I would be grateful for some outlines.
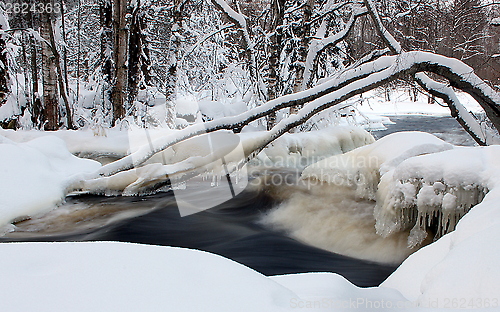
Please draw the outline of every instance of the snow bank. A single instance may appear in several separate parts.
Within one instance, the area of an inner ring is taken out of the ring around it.
[[[0,244],[0,250],[4,256],[0,260],[0,273],[7,282],[0,285],[0,297],[2,308],[7,311],[86,311],[187,311],[248,312],[309,311],[439,311],[434,304],[444,297],[431,301],[431,309],[418,307],[416,302],[409,301],[398,291],[388,287],[360,288],[353,285],[339,275],[331,273],[307,273],[267,277],[249,268],[223,257],[205,252],[180,248],[109,242],[92,242],[88,243],[28,243]],[[413,280],[404,280],[409,284]]]
[[[360,98],[352,99],[357,101],[356,107],[362,114],[387,116],[406,115],[422,115],[445,116],[451,116],[450,108],[435,103],[429,104],[427,95],[418,94],[417,101],[413,101],[409,95],[409,91],[401,88],[388,91],[390,95],[389,102],[385,97],[383,90],[375,90],[367,92]],[[468,94],[461,92],[457,92],[457,96],[461,104],[469,111],[475,113],[479,113],[483,111],[480,105]],[[438,99],[435,101],[442,101]]]
[[[388,236],[395,232],[413,227],[409,239],[409,244],[413,246],[418,245],[427,235],[427,229],[434,227],[436,232],[435,237],[437,238],[454,229],[459,219],[475,205],[481,202],[491,186],[488,180],[489,173],[496,165],[490,161],[500,154],[500,147],[494,146],[486,148],[457,147],[451,150],[433,154],[420,156],[407,159],[383,176],[380,181],[375,212],[377,232],[384,236]]]
[[[486,308],[499,306],[500,272],[497,261],[500,256],[500,248],[497,243],[500,232],[500,211],[497,206],[500,199],[500,147],[454,147],[426,133],[395,133],[370,145],[339,156],[335,156],[304,169],[303,179],[319,179],[330,184],[350,185],[357,189],[359,197],[376,199],[375,215],[377,232],[389,238],[402,231],[409,231],[408,243],[409,247],[417,245],[429,234],[440,239],[410,256],[382,286],[396,289],[419,307],[434,308]]]
[[[0,303],[4,311],[107,311],[250,311],[288,311],[290,300],[296,296],[293,292],[249,268],[219,256],[199,251],[176,248],[117,243],[54,243],[52,244],[1,244],[0,249],[4,256],[0,260],[0,272],[6,282],[0,286]]]
[[[373,136],[361,128],[352,126],[336,126],[316,131],[301,133],[288,133],[283,135],[268,146],[265,151],[266,156],[273,162],[274,166],[296,168],[304,168],[309,165],[327,157],[334,155],[342,154],[357,148],[375,142]]]
[[[377,196],[378,186],[381,176],[385,174],[404,160],[411,157],[419,155],[452,149],[453,146],[428,133],[418,132],[393,133],[385,137],[372,144],[356,149],[348,153],[327,158],[309,166],[302,172],[302,179],[313,179],[332,184],[347,186],[355,188],[358,196],[361,198],[375,200]]]
[[[7,224],[17,218],[31,215],[52,209],[64,199],[65,189],[70,182],[81,174],[97,170],[101,166],[97,162],[78,158],[69,153],[63,141],[57,138],[48,136],[35,139],[25,143],[16,143],[0,135],[0,171],[2,178],[0,182],[0,227],[4,227],[3,232],[8,230]]]
[[[418,132],[401,132],[384,137],[375,143],[355,150],[345,154],[331,157],[307,167],[302,174],[302,179],[317,180],[331,184],[346,186],[355,190],[358,197],[363,199],[376,200],[374,212],[377,233],[386,238],[398,232],[411,230],[408,240],[408,246],[412,248],[419,245],[429,234],[436,239],[449,232],[453,231],[459,219],[474,206],[481,202],[492,186],[490,171],[496,166],[493,160],[500,152],[499,147],[480,148],[456,147],[437,138],[430,134]]]
[[[388,280],[384,282],[383,286],[397,289],[402,292],[405,297],[423,306],[463,308],[499,307],[500,271],[498,267],[498,260],[500,256],[500,248],[498,244],[498,238],[500,234],[500,211],[497,206],[500,199],[500,164],[499,160],[500,148],[496,147],[476,148],[475,154],[476,158],[467,158],[467,162],[461,169],[466,169],[470,163],[470,170],[458,171],[457,174],[464,175],[465,180],[474,175],[474,171],[478,170],[477,174],[482,176],[485,184],[490,190],[481,203],[476,206],[459,221],[455,231],[446,235],[436,242],[420,250],[408,258]]]
[[[72,130],[61,130],[49,132],[32,130],[28,131],[22,130],[5,130],[0,128],[0,135],[19,143],[23,143],[37,138],[49,136],[56,137],[64,141],[69,152],[83,158],[99,159],[108,157],[113,158],[120,158],[125,156],[131,152],[131,147],[135,147],[138,145],[143,145],[148,143],[148,137],[153,140],[170,135],[176,131],[166,128],[155,128],[146,130],[138,127],[133,126],[129,129],[121,130],[116,128],[108,129],[100,128],[74,131]]]

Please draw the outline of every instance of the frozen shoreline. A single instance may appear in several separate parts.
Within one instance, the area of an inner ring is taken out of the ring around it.
[[[500,215],[496,206],[499,196],[498,180],[500,164],[497,160],[498,147],[478,148],[444,150],[458,154],[440,157],[440,150],[432,151],[430,156],[415,157],[405,152],[406,157],[422,160],[422,168],[443,168],[442,162],[447,163],[451,173],[473,171],[480,175],[467,175],[486,185],[490,191],[483,201],[462,218],[455,231],[410,256],[381,287],[362,289],[355,287],[339,275],[330,273],[299,274],[269,278],[219,256],[186,249],[115,243],[39,243],[1,244],[0,249],[5,256],[0,261],[0,270],[9,282],[1,288],[6,308],[12,311],[53,309],[66,311],[69,303],[79,302],[80,311],[108,311],[122,306],[124,311],[156,311],[161,308],[172,307],[177,311],[284,311],[305,308],[321,311],[336,311],[340,308],[349,309],[354,304],[357,309],[369,311],[375,301],[384,311],[401,306],[415,310],[453,307],[446,299],[453,298],[464,299],[469,305],[465,308],[476,308],[487,305],[494,308],[498,302],[497,291],[500,287],[500,270],[496,269],[496,261],[500,255],[496,242],[500,230]],[[54,185],[63,187],[67,173],[79,174],[84,172],[83,162],[92,170],[98,163],[77,159],[64,149],[61,139],[44,137],[25,143],[8,143],[4,138],[4,147],[11,146],[32,154],[24,145],[29,144],[40,152],[53,156],[30,161],[18,156],[19,166],[38,163],[55,162],[58,158],[53,155],[63,155],[60,161],[70,164]],[[143,285],[143,297],[126,293],[132,285]],[[39,183],[46,183],[48,175],[54,176],[54,171],[47,172],[34,168],[34,172],[40,173]],[[389,170],[385,162],[395,164],[393,155],[371,170]],[[290,138],[282,141],[282,148],[288,149],[297,142]],[[174,259],[172,265],[150,263],[159,259]],[[472,166],[466,153],[474,153],[477,166]],[[457,272],[457,267],[464,263],[469,265]],[[390,148],[380,147],[379,151],[388,153]],[[166,293],[176,294],[159,300]],[[364,150],[377,148],[375,143]],[[51,281],[53,288],[43,286]],[[208,285],[215,290],[207,293]],[[27,296],[37,300],[23,300]],[[2,163],[12,163],[7,159]],[[150,272],[149,267],[157,268]],[[343,307],[348,302],[349,308]],[[37,199],[34,193],[32,199]]]

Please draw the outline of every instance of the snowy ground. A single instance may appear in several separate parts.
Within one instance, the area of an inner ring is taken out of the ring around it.
[[[437,116],[451,116],[449,108],[442,106],[440,100],[432,104],[428,104],[428,97],[420,93],[416,102],[412,101],[408,91],[402,90],[391,90],[390,101],[386,101],[382,90],[374,90],[363,94],[363,97],[357,97],[351,100],[353,105],[356,116],[354,118],[356,123],[361,125],[366,129],[370,131],[385,130],[385,125],[391,124],[390,116],[416,115]],[[483,111],[481,107],[470,95],[458,92],[457,95],[460,101],[468,111],[474,114],[479,114]]]
[[[335,274],[304,274],[268,278],[250,269],[219,256],[185,249],[110,243],[1,244],[0,273],[4,277],[0,292],[2,311],[23,311],[35,309],[39,311],[155,311],[168,307],[173,311],[282,311],[302,309],[324,311],[382,308],[387,309],[416,307],[437,308],[465,308],[498,307],[500,278],[497,260],[500,256],[497,238],[500,234],[500,217],[497,205],[499,199],[500,151],[498,147],[455,148],[428,134],[400,133],[352,152],[358,154],[369,153],[379,160],[363,170],[377,170],[395,182],[405,180],[410,173],[430,182],[441,181],[450,185],[461,182],[482,184],[490,190],[485,199],[460,221],[456,230],[412,255],[380,288],[359,289]],[[36,182],[50,174],[43,170],[54,170],[54,166],[66,168],[62,173],[52,172],[51,184],[62,187],[65,180],[61,177],[91,169],[98,165],[94,161],[76,159],[62,148],[60,139],[43,137],[24,144],[10,144],[5,138],[1,148],[10,148],[9,153],[23,150],[30,155],[42,151],[51,156],[32,161],[19,152],[19,166],[12,164],[11,168],[2,165],[3,170],[18,170],[27,163],[47,165],[50,169],[32,168],[39,176],[31,174]],[[16,195],[24,200],[40,198],[41,194],[24,192]],[[441,200],[444,207],[444,197],[436,193],[434,197],[424,194],[416,200]],[[2,190],[15,190],[4,183]],[[408,166],[418,169],[406,171]]]
[[[451,116],[449,108],[443,106],[438,104],[443,104],[441,100],[437,100],[439,103],[429,104],[427,95],[419,94],[416,102],[412,101],[408,92],[404,90],[392,90],[390,96],[390,101],[385,100],[383,92],[380,90],[376,90],[365,93],[360,100],[359,96],[356,100],[360,103],[356,106],[359,111],[364,114],[373,114],[385,116],[404,115],[423,115],[446,116]],[[483,111],[481,107],[470,95],[458,91],[457,95],[462,105],[464,105],[468,111],[475,113]]]
[[[391,213],[412,204],[424,217],[431,207],[448,217],[461,207],[458,188],[481,187],[489,191],[483,201],[462,218],[455,231],[413,254],[380,287],[365,289],[355,287],[339,275],[328,273],[300,274],[284,276],[266,277],[242,265],[216,255],[188,249],[116,243],[37,243],[0,244],[0,272],[3,282],[0,286],[0,311],[219,311],[357,311],[424,310],[488,308],[500,309],[500,270],[497,263],[500,255],[497,239],[500,235],[500,211],[497,206],[500,199],[500,149],[496,147],[457,148],[428,134],[404,133],[386,138],[333,159],[335,166],[327,162],[308,167],[304,178],[316,171],[342,173],[358,178],[361,173],[371,178],[370,187],[359,188],[359,196],[378,198],[380,218],[384,221],[378,229],[391,229],[382,235],[389,235],[398,228],[398,219],[390,219]],[[0,130],[0,168],[3,178],[0,182],[0,222],[4,231],[12,230],[11,220],[51,208],[63,200],[64,190],[70,182],[100,167],[100,163],[75,157],[71,153],[91,154],[97,150],[104,151],[105,156],[121,156],[130,151],[130,133],[108,131],[106,136],[90,132],[59,132],[56,137],[37,132],[13,132]],[[367,133],[345,129],[335,134],[326,130],[315,140],[304,135],[286,136],[276,143],[274,152],[266,155],[270,159],[277,156],[298,157],[297,149],[311,152],[314,157],[320,157],[322,153],[339,154],[372,142]],[[379,123],[389,122],[383,116],[419,113],[438,115],[449,115],[448,109],[426,103],[406,105],[405,101],[388,103],[366,96],[365,103],[358,107],[362,114]],[[360,163],[348,161],[350,155],[366,156],[371,161],[360,167]],[[153,137],[167,135],[170,130],[151,131]],[[420,188],[411,188],[418,179]],[[473,104],[467,109],[476,111]]]

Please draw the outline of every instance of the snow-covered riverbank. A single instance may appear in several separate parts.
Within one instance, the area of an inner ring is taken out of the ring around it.
[[[374,179],[358,192],[376,199],[384,223],[378,227],[397,228],[398,219],[392,219],[386,214],[413,206],[424,216],[431,207],[451,215],[460,205],[460,195],[451,189],[455,187],[481,186],[488,191],[485,198],[459,221],[456,230],[410,256],[379,288],[359,289],[337,274],[321,273],[268,277],[219,256],[187,249],[115,243],[38,243],[0,244],[0,272],[8,282],[0,287],[1,307],[8,311],[44,310],[99,311],[156,311],[164,309],[175,311],[275,311],[301,310],[334,311],[356,309],[370,311],[374,308],[379,310],[434,308],[464,308],[499,307],[500,272],[496,264],[500,251],[495,239],[500,235],[500,215],[497,205],[499,199],[500,151],[497,147],[460,148],[443,142],[429,134],[400,133],[333,159],[333,165],[319,163],[308,168],[304,179],[319,169],[323,174],[354,173],[345,177],[370,176]],[[60,139],[45,136],[23,143],[15,143],[3,137],[2,169],[6,174],[25,173],[16,180],[4,180],[2,187],[2,204],[5,222],[32,213],[20,210],[32,204],[40,205],[49,201],[52,205],[61,200],[62,192],[69,178],[94,170],[100,166],[97,162],[79,159],[69,153]],[[329,153],[335,150],[301,134],[302,138],[286,137],[274,147],[291,157],[290,151],[302,147],[314,152],[317,145]],[[358,154],[372,161],[360,167],[362,163],[337,160]],[[337,154],[356,147],[353,138],[345,149],[339,148]],[[410,188],[418,178],[423,181],[421,190]],[[347,138],[345,132],[339,132],[339,144]]]

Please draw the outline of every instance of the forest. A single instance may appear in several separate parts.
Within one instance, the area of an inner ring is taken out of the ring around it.
[[[0,253],[0,273],[6,282],[0,288],[0,306],[7,311],[294,311],[304,308],[316,311],[336,311],[348,309],[434,311],[499,307],[500,244],[500,3],[496,0],[0,0]]]
[[[220,104],[234,108],[228,115],[235,115],[259,107],[273,100],[308,90],[346,72],[377,61],[383,56],[419,51],[453,58],[475,69],[477,75],[492,91],[500,86],[500,29],[495,21],[500,15],[499,3],[476,0],[406,0],[402,1],[278,0],[247,1],[243,0],[45,0],[41,1],[1,2],[0,73],[0,126],[5,129],[38,129],[43,130],[121,128],[133,125],[147,128],[162,127],[181,129],[196,122],[213,120]],[[361,75],[317,94],[287,103],[286,99],[275,109],[260,112],[255,118],[264,129],[270,130],[285,116],[297,114],[306,103],[365,77]],[[371,88],[383,87],[389,97],[391,89],[404,88],[414,94],[429,92],[429,102],[443,96],[417,78],[414,70],[389,77]],[[463,85],[438,69],[426,67],[418,71],[430,72],[430,78],[463,90]],[[497,116],[486,107],[488,117],[495,124]],[[238,133],[244,124],[239,123],[229,128]],[[284,114],[277,115],[278,109],[288,109]],[[192,105],[193,100],[200,104],[199,108]],[[464,114],[454,113],[461,120]]]

